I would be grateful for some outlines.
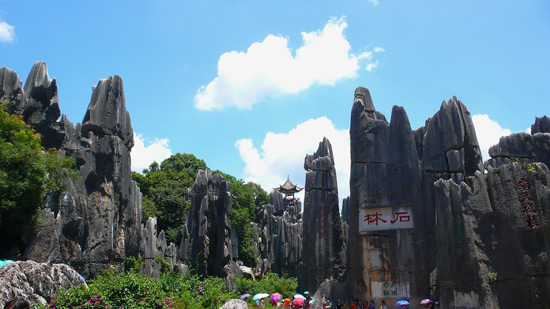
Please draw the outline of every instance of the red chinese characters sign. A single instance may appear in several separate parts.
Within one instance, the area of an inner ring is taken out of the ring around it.
[[[411,207],[393,207],[389,206],[387,207],[365,208],[360,209],[359,226],[359,232],[367,232],[384,230],[403,229],[413,228],[413,221]]]

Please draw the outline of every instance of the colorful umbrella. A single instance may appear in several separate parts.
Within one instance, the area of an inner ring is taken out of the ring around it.
[[[305,300],[305,297],[303,295],[299,294],[295,294],[292,296],[296,299],[300,298],[301,299]]]
[[[295,298],[292,302],[293,305],[295,306],[302,307],[304,304],[304,299],[302,298]]]
[[[265,293],[259,293],[255,295],[254,294],[253,300],[258,300],[264,298],[269,297],[269,294]]]
[[[430,299],[423,299],[421,302],[422,305],[428,304],[432,302]]]
[[[250,294],[243,294],[240,298],[241,300],[245,300],[251,296]]]
[[[396,305],[402,306],[403,305],[410,305],[410,303],[408,301],[404,300],[400,300],[396,302]]]
[[[2,267],[10,263],[15,262],[12,260],[0,260],[0,267]]]
[[[272,295],[271,293],[270,300],[270,304],[275,305],[278,301],[281,297],[282,299],[282,295],[278,293],[273,293]]]

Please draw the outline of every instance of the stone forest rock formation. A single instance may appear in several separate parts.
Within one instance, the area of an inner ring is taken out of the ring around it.
[[[282,194],[276,190],[270,193],[270,204],[262,206],[262,220],[257,228],[259,234],[257,239],[259,239],[258,248],[260,259],[258,273],[261,275],[269,271],[295,277],[303,277],[303,227],[302,225],[301,206],[298,200],[295,205],[285,204]]]
[[[116,75],[99,81],[93,89],[92,97],[82,124],[73,125],[64,114],[58,122],[60,114],[56,81],[49,79],[45,62],[38,62],[33,66],[23,89],[21,80],[14,71],[6,68],[0,69],[1,97],[3,102],[9,102],[9,112],[22,115],[27,123],[41,134],[42,145],[48,148],[53,147],[75,159],[79,170],[80,180],[65,179],[65,190],[58,195],[50,195],[41,214],[43,222],[36,235],[26,239],[25,258],[40,262],[69,264],[86,277],[95,275],[98,271],[123,261],[126,256],[144,255],[146,248],[154,247],[159,243],[146,244],[154,238],[147,235],[157,234],[142,227],[141,194],[135,182],[131,180],[131,163],[130,152],[133,146],[133,132],[129,114],[126,109],[122,79]],[[159,248],[164,251],[167,246],[163,244]],[[164,257],[164,252],[154,252]]]
[[[4,307],[2,302],[11,300],[18,297],[22,297],[30,301],[40,303],[44,305],[62,289],[69,289],[84,284],[84,281],[74,269],[64,264],[55,264],[37,263],[33,261],[17,261],[0,268],[0,307]]]
[[[63,192],[48,196],[41,214],[43,223],[35,235],[26,235],[16,246],[24,249],[23,258],[41,262],[68,264],[87,278],[130,257],[143,257],[142,273],[155,277],[161,275],[157,255],[164,258],[174,267],[177,260],[197,267],[199,273],[223,277],[230,288],[235,277],[245,273],[250,277],[270,271],[298,277],[301,288],[309,290],[317,296],[385,300],[389,303],[405,297],[415,304],[424,298],[434,298],[451,308],[463,307],[482,308],[513,307],[549,308],[550,279],[550,121],[548,117],[536,118],[530,133],[518,133],[503,137],[489,151],[491,158],[483,163],[471,116],[467,107],[455,98],[443,102],[438,112],[419,129],[412,130],[404,107],[393,106],[390,122],[375,109],[367,88],[357,88],[351,114],[350,134],[351,152],[350,196],[344,200],[342,218],[339,213],[337,184],[332,145],[324,138],[315,153],[306,156],[304,166],[306,170],[304,213],[299,202],[291,203],[278,192],[271,192],[270,204],[262,206],[261,223],[251,223],[259,260],[254,274],[234,261],[237,246],[232,247],[231,224],[232,201],[230,184],[208,170],[198,172],[194,187],[187,192],[191,205],[179,248],[166,242],[164,231],[157,231],[156,219],[150,218],[142,225],[141,192],[131,177],[130,152],[133,146],[133,130],[125,102],[122,79],[116,75],[99,81],[94,88],[88,109],[82,123],[72,124],[60,111],[56,81],[49,78],[45,62],[36,62],[24,86],[15,72],[6,68],[0,68],[0,99],[7,104],[9,113],[22,115],[26,122],[41,134],[43,147],[56,149],[76,159],[80,180],[66,179]],[[41,269],[42,274],[65,277],[65,270]],[[37,294],[45,297],[55,292],[42,287]],[[41,282],[26,278],[28,283]]]
[[[504,306],[548,307],[543,301],[550,292],[550,269],[548,261],[550,229],[548,214],[550,203],[548,183],[550,175],[547,166],[550,133],[525,134],[521,133],[502,138],[499,144],[492,147],[489,153],[493,158],[484,165],[489,170],[485,175],[475,131],[468,108],[455,98],[443,103],[440,110],[419,129],[413,132],[403,107],[394,106],[390,124],[373,106],[369,91],[364,88],[357,88],[352,110],[350,133],[351,140],[350,225],[347,256],[350,257],[347,281],[333,285],[332,294],[353,291],[353,297],[393,300],[408,298],[415,304],[428,297],[439,299],[450,307],[465,307],[492,308]],[[537,120],[533,132],[545,131],[545,120]]]
[[[183,238],[180,245],[179,256],[182,261],[189,265],[195,265],[198,269],[198,273],[226,277],[227,271],[223,268],[231,259],[231,227],[230,216],[232,208],[232,201],[229,182],[223,180],[222,176],[218,174],[212,175],[210,170],[199,170],[193,188],[188,191],[191,202],[186,225],[182,229]]]
[[[306,288],[314,292],[325,279],[336,278],[343,274],[345,265],[345,248],[342,222],[340,218],[337,181],[332,147],[328,139],[324,138],[314,154],[306,156],[304,166],[306,173],[304,208],[304,255]]]

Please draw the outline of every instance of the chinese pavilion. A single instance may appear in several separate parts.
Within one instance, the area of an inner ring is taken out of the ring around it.
[[[292,183],[289,178],[288,176],[286,182],[282,185],[279,186],[279,188],[274,188],[274,190],[276,190],[285,195],[285,197],[294,197],[294,194],[304,189],[297,186],[297,185]]]

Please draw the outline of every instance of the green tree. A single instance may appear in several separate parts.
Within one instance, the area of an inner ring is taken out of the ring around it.
[[[73,158],[61,156],[55,149],[45,150],[41,145],[40,135],[33,130],[22,120],[22,116],[11,115],[6,112],[3,105],[0,109],[0,232],[2,236],[0,242],[0,251],[4,251],[12,246],[23,232],[32,222],[36,222],[37,216],[45,197],[49,194],[60,191],[62,187],[63,178],[69,175],[74,177],[76,173],[75,162]]]
[[[132,179],[136,181],[143,195],[142,207],[144,222],[149,217],[156,217],[159,230],[163,229],[169,242],[179,243],[181,237],[180,232],[182,226],[185,222],[190,205],[190,203],[186,198],[187,190],[193,186],[195,177],[199,169],[206,169],[207,167],[205,162],[191,154],[187,154],[177,153],[164,160],[160,165],[154,161],[142,174],[134,172],[132,174]]]

